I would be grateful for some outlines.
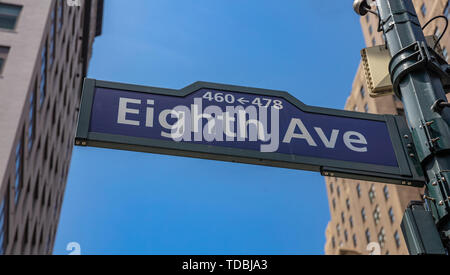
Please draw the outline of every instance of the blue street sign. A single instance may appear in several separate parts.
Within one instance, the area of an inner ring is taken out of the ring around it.
[[[86,79],[83,90],[82,102],[76,140],[77,145],[93,146],[204,158],[316,171],[329,176],[381,181],[390,183],[417,186],[423,185],[423,179],[416,168],[417,164],[415,159],[411,157],[413,148],[408,147],[408,130],[403,119],[397,116],[367,114],[306,106],[289,94],[284,92],[199,82],[180,90],[172,90],[115,83]]]

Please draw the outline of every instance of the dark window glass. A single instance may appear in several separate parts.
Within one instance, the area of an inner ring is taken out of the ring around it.
[[[421,9],[422,14],[425,18],[427,12],[426,7],[426,5],[424,4],[422,4]]]
[[[361,196],[361,189],[360,184],[357,184],[356,188],[358,197],[360,198]]]
[[[0,255],[2,255],[4,254],[4,250],[5,244],[4,239],[6,231],[6,205],[7,207],[6,201],[6,197],[5,195],[0,204]]]
[[[17,19],[20,13],[21,9],[21,7],[19,6],[2,3],[0,3],[0,28],[12,30],[14,30],[17,22]]]
[[[405,116],[405,113],[403,108],[397,108],[397,114],[400,116]]]
[[[15,203],[17,204],[19,198],[22,185],[23,169],[23,138],[21,138],[18,143],[16,147],[15,162],[15,182],[14,186],[15,192]]]
[[[365,95],[365,90],[363,86],[360,88],[360,93],[363,98]]]
[[[362,219],[364,223],[366,220],[366,215],[365,208],[362,208],[361,213]]]
[[[384,195],[386,200],[388,200],[390,196],[389,194],[389,190],[387,184],[386,187],[385,185],[383,189]]]
[[[64,4],[64,0],[59,0],[57,4],[58,6],[58,11],[57,9],[58,17],[58,25],[57,30],[60,31],[62,27],[63,23],[63,14]]]
[[[350,229],[351,228],[353,228],[353,219],[351,215],[349,218]]]
[[[366,239],[367,243],[370,243],[371,239],[371,237],[369,229],[368,228],[365,232]]]
[[[50,38],[49,45],[49,66],[52,66],[54,60],[55,52],[55,30],[56,26],[55,23],[56,11],[55,8],[51,14],[51,22],[50,35],[49,40]]]
[[[31,92],[29,102],[30,106],[29,107],[29,112],[28,131],[28,151],[31,151],[33,145],[35,134],[35,113],[36,101],[35,90],[34,88]]]
[[[353,234],[352,240],[353,238],[353,243],[354,247],[357,247],[357,238],[355,234]]]
[[[46,45],[44,45],[41,54],[41,68],[40,72],[41,78],[39,89],[40,93],[40,106],[42,107],[43,104],[45,99],[46,93],[46,82],[47,62],[47,49]]]
[[[380,220],[380,209],[378,205],[377,204],[376,208],[373,213],[374,220],[375,224],[378,224]]]
[[[395,220],[394,212],[393,211],[392,206],[389,210],[389,215],[391,223],[393,223]]]
[[[381,228],[381,229],[378,235],[378,241],[381,247],[384,248],[385,242],[385,233],[384,228]]]
[[[369,191],[368,195],[371,203],[373,203],[373,202],[375,198],[375,190],[374,185],[372,185]]]
[[[400,246],[400,238],[397,230],[394,235],[395,242],[398,249]]]
[[[7,56],[9,52],[9,47],[0,46],[0,74],[2,73],[4,65],[6,61]]]
[[[440,35],[440,31],[438,27],[436,27],[435,30],[434,35],[437,37],[441,36]]]

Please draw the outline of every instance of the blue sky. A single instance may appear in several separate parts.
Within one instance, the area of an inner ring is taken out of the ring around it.
[[[82,254],[323,254],[325,239],[325,229],[330,217],[323,177],[316,173],[276,168],[104,149],[75,147],[54,250],[54,254],[68,254],[66,247],[69,242],[79,242]],[[352,1],[327,1],[203,0],[105,0],[103,34],[96,39],[88,77],[96,79],[178,89],[197,81],[205,81],[287,91],[308,105],[343,109],[360,59],[359,52],[364,46],[358,17],[352,10]]]

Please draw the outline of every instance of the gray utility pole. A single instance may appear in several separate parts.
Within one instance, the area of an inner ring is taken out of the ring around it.
[[[410,254],[416,255],[431,254],[446,254],[450,249],[450,221],[449,217],[450,195],[450,110],[443,84],[448,82],[450,70],[448,64],[434,51],[435,45],[427,45],[420,23],[411,0],[376,0],[380,25],[384,33],[386,42],[392,57],[389,67],[395,94],[402,100],[405,110],[406,116],[412,136],[405,138],[410,140],[415,152],[409,156],[419,158],[426,181],[425,198],[425,204],[421,202],[412,202],[406,210],[401,226]],[[356,0],[354,6],[360,16],[372,11],[365,0]]]

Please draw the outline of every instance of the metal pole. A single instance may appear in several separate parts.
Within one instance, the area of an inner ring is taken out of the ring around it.
[[[425,199],[428,212],[432,214],[434,220],[435,228],[430,228],[420,219],[414,220],[415,215],[410,214],[416,210],[423,212],[424,208],[417,210],[417,203],[409,206],[406,212],[401,226],[411,254],[446,254],[445,248],[450,249],[449,189],[450,175],[450,111],[441,79],[448,78],[446,63],[440,56],[433,51],[434,45],[427,45],[420,23],[411,0],[376,0],[380,21],[392,59],[389,67],[395,93],[403,102],[407,119],[412,135],[411,139],[414,145],[426,179]],[[435,239],[435,234],[439,233],[440,244],[430,242]]]

